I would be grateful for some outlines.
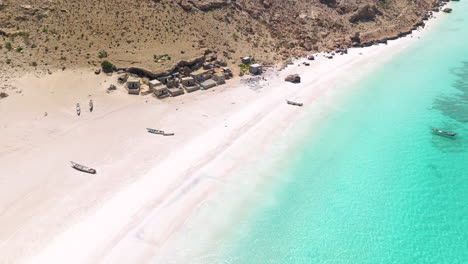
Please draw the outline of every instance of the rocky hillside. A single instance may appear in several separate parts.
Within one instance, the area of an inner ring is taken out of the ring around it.
[[[204,55],[207,50],[215,51],[218,59],[237,66],[240,56],[250,55],[265,63],[272,63],[318,50],[330,50],[366,42],[407,31],[421,20],[428,10],[438,6],[440,0],[159,0],[0,0],[0,54],[0,65],[2,69],[47,71],[59,68],[88,66],[96,68],[106,59],[119,67],[140,66],[155,72],[171,68],[176,62],[193,59]]]

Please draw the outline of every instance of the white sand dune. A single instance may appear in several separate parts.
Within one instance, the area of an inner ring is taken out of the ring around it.
[[[264,154],[266,146],[287,132],[283,128],[298,120],[308,107],[334,95],[338,98],[349,92],[337,90],[343,82],[354,81],[407,46],[422,33],[417,32],[411,37],[364,49],[354,49],[347,55],[329,60],[321,56],[309,67],[297,66],[301,61],[279,73],[270,72],[262,83],[263,88],[255,91],[236,79],[228,85],[160,101],[149,96],[128,96],[122,87],[112,94],[104,92],[110,83],[115,83],[116,77],[98,76],[86,71],[74,70],[59,72],[46,76],[27,75],[14,83],[24,92],[0,101],[0,131],[2,138],[0,145],[0,263],[146,263],[155,259],[172,236],[207,197],[215,193],[223,181],[254,157]],[[94,175],[84,174],[72,169],[69,164],[71,160],[96,168],[99,174]],[[147,126],[176,133],[174,137],[163,137],[146,133]],[[300,73],[303,82],[297,85],[283,82],[284,77],[290,73]],[[303,108],[286,105],[286,98],[306,103]],[[82,106],[82,114],[79,118],[75,112],[75,105],[78,101]],[[91,98],[96,105],[91,114],[86,107]],[[174,256],[173,263],[184,262]],[[316,114],[327,116],[322,110]]]

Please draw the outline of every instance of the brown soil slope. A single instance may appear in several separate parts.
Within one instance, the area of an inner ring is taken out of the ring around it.
[[[102,60],[108,60],[119,67],[140,66],[156,71],[169,68],[178,61],[192,59],[203,54],[206,48],[218,52],[218,59],[224,59],[230,64],[237,64],[240,56],[250,55],[264,62],[276,62],[292,56],[302,55],[308,52],[352,45],[351,37],[359,31],[361,41],[377,39],[407,30],[421,19],[425,12],[435,6],[437,0],[163,0],[0,0],[0,68],[5,69],[47,70],[65,67],[98,66]]]

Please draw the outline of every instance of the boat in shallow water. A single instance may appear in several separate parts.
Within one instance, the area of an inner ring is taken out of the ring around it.
[[[433,128],[432,131],[436,134],[444,136],[448,136],[453,137],[457,135],[456,133],[444,131],[437,129]]]
[[[73,168],[80,171],[92,174],[96,174],[98,172],[95,169],[87,167],[83,165],[81,165],[77,163],[70,161],[72,165]]]

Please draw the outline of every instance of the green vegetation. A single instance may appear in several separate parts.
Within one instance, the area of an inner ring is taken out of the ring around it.
[[[23,48],[19,47],[15,49],[16,52],[21,53],[23,50]]]
[[[114,67],[114,65],[108,61],[106,60],[105,62],[104,60],[101,64],[102,69],[105,71],[111,71]]]
[[[108,53],[105,51],[103,50],[98,53],[98,57],[101,59],[106,58],[108,57]]]
[[[241,64],[239,65],[241,72],[245,73],[244,74],[248,72],[249,68],[249,65],[245,64]]]
[[[5,47],[7,50],[11,50],[12,48],[12,43],[11,42],[7,42],[5,43]]]
[[[48,28],[43,28],[42,31],[43,33],[47,33],[48,32]]]
[[[23,36],[24,37],[25,36],[29,36],[29,32],[24,31],[20,31],[14,34],[17,36]]]
[[[242,72],[245,74],[248,73],[250,65],[257,63],[255,60],[255,59],[252,58],[250,62],[251,63],[245,64],[239,64],[240,70]]]

